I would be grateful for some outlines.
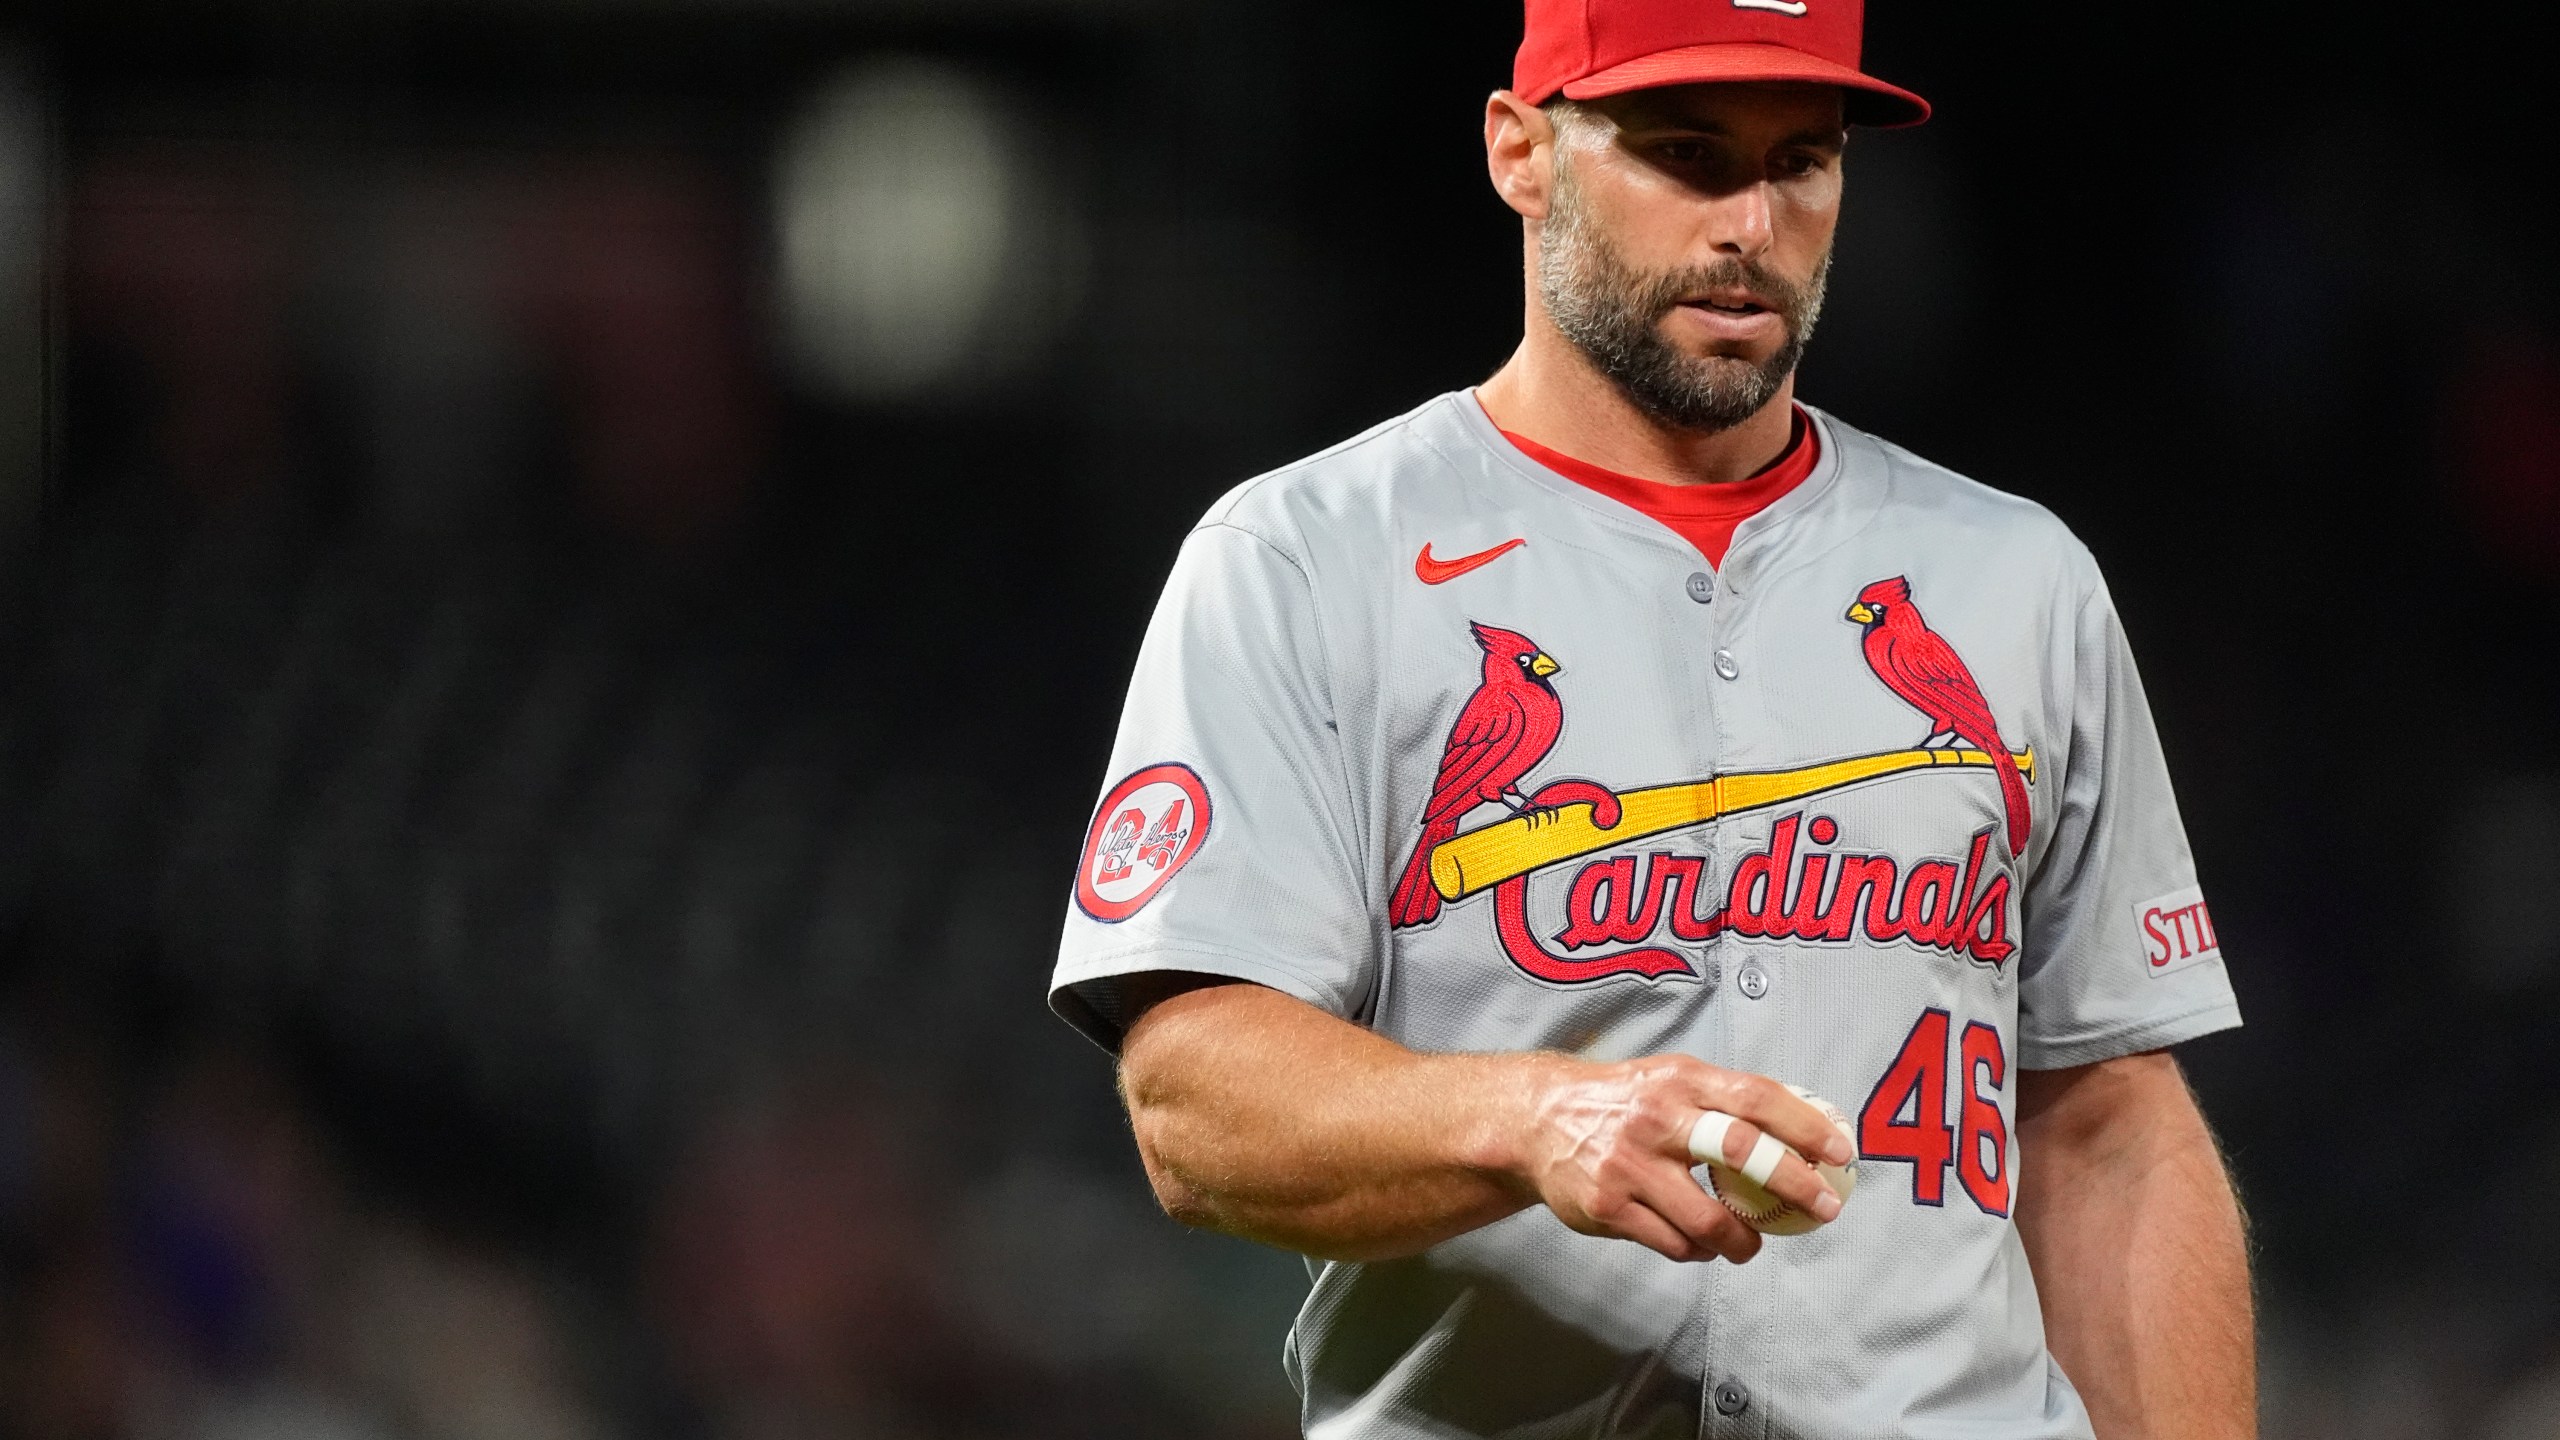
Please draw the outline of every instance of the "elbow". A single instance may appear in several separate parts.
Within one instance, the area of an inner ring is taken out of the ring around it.
[[[1159,1207],[1174,1221],[1196,1228],[1215,1228],[1218,1216],[1206,1192],[1186,1179],[1174,1157],[1177,1142],[1171,1119],[1160,1106],[1147,1104],[1135,1087],[1124,1084],[1132,1127],[1141,1162]]]
[[[1148,1162],[1146,1169],[1157,1203],[1168,1217],[1188,1227],[1203,1229],[1218,1229],[1219,1216],[1204,1194],[1158,1164]]]

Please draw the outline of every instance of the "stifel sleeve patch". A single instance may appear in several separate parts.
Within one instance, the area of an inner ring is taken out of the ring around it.
[[[1196,855],[1207,837],[1211,818],[1210,794],[1200,776],[1187,765],[1166,762],[1141,769],[1115,785],[1098,808],[1089,829],[1075,885],[1076,903],[1091,918],[1114,925],[1135,915]]]
[[[2147,972],[2157,978],[2221,957],[2220,945],[2201,888],[2193,886],[2133,905],[2133,916],[2147,963]]]

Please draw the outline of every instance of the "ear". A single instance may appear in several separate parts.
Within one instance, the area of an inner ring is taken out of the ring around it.
[[[1488,99],[1485,116],[1485,142],[1489,175],[1497,193],[1509,207],[1525,219],[1537,222],[1547,217],[1553,170],[1554,127],[1545,113],[1510,90],[1500,90]]]

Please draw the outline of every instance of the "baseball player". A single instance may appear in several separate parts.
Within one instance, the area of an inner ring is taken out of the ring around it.
[[[1531,0],[1515,78],[1484,113],[1489,175],[1524,227],[1525,338],[1499,374],[1226,495],[1187,538],[1146,638],[1078,873],[1050,999],[1060,1015],[1115,1052],[1145,1169],[1171,1215],[1308,1255],[1313,1285],[1285,1352],[1311,1437],[2230,1437],[2253,1433],[2252,1321],[2239,1213],[2218,1154],[2167,1047],[2240,1022],[2140,682],[2091,555],[2047,510],[1957,476],[1795,399],[1794,370],[1819,313],[1842,197],[1845,126],[1919,123],[1924,101],[1862,73],[1859,0]],[[1758,1180],[1810,1232],[1765,1238],[1708,1187],[1708,1159]],[[1787,1086],[1837,1102],[1839,1125]]]

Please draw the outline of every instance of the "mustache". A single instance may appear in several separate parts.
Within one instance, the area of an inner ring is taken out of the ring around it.
[[[1824,266],[1817,268],[1812,284],[1798,284],[1756,260],[1731,258],[1712,265],[1665,272],[1650,279],[1637,299],[1639,312],[1658,320],[1689,299],[1716,291],[1747,290],[1782,317],[1791,332],[1802,334],[1820,302]]]

